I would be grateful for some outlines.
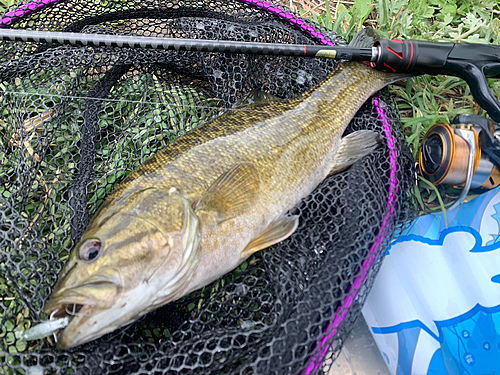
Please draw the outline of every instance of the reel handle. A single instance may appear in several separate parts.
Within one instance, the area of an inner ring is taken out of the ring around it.
[[[492,121],[482,116],[476,115],[464,114],[462,115],[458,115],[452,120],[452,124],[472,124],[478,126],[481,130],[479,133],[479,138],[478,142],[482,151],[486,153],[496,165],[500,168],[500,125],[496,124]]]

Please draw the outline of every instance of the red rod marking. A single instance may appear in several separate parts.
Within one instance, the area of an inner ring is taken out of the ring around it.
[[[386,68],[388,68],[394,72],[396,72],[396,69],[395,69],[386,63],[385,62],[383,63]]]
[[[306,55],[307,49],[307,45],[304,45],[304,58]]]
[[[411,54],[409,63],[406,69],[407,70],[408,70],[412,61],[413,57],[414,50],[412,41],[409,41],[411,46]]]
[[[391,52],[398,56],[401,59],[403,59],[403,54],[399,52],[394,51],[393,49],[388,46],[387,45],[387,49]]]

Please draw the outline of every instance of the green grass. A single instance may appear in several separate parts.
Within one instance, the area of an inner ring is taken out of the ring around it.
[[[0,0],[0,12],[1,12],[5,9],[13,5],[18,1],[15,0]]]
[[[331,8],[333,1],[325,0],[326,12],[320,15],[311,15],[313,20],[350,40],[365,24],[376,27],[383,38],[422,40],[435,42],[500,44],[500,4],[493,0],[355,0],[351,7],[346,8],[341,2],[336,10],[336,20],[332,19],[335,10]],[[457,77],[435,76],[420,76],[408,80],[402,84],[392,86],[391,90],[395,97],[398,108],[401,113],[405,133],[414,158],[418,160],[419,147],[424,136],[430,127],[439,122],[449,123],[458,114],[487,114],[475,102],[466,83]],[[444,185],[437,186],[437,190],[430,187],[428,182],[419,178],[416,197],[423,212],[443,209],[452,204],[460,191]],[[490,80],[490,86],[496,96],[500,98],[500,80]]]

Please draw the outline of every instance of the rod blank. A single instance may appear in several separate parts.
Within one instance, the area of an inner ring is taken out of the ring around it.
[[[94,34],[60,32],[7,29],[0,29],[0,41],[15,41],[67,45],[116,47],[125,48],[157,49],[166,50],[204,52],[235,53],[250,54],[307,57],[322,57],[340,60],[347,60],[370,61],[372,57],[372,48],[334,47],[330,46],[248,42],[190,39],[131,36]]]

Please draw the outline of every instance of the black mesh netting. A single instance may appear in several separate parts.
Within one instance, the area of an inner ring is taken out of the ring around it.
[[[133,324],[68,352],[56,349],[52,338],[29,342],[21,340],[18,333],[48,318],[41,312],[65,260],[103,199],[129,172],[170,141],[234,104],[244,94],[258,87],[282,98],[292,98],[317,84],[336,66],[334,62],[317,59],[63,46],[55,47],[42,44],[1,42],[0,47],[0,218],[0,374],[86,373],[91,374],[165,373],[306,374],[327,371],[360,311],[379,266],[380,259],[397,226],[405,221],[412,210],[410,195],[413,178],[413,163],[400,129],[398,115],[386,90],[366,102],[347,130],[374,129],[384,136],[384,145],[345,172],[329,178],[293,211],[301,215],[299,229],[291,238],[250,258],[234,271],[209,286],[148,315]],[[87,1],[40,0],[12,7],[1,19],[3,27],[95,33],[287,43],[344,43],[340,38],[271,4],[248,0],[147,1],[125,0]]]

